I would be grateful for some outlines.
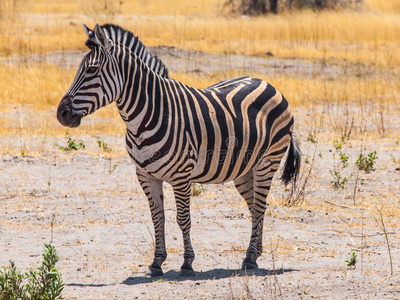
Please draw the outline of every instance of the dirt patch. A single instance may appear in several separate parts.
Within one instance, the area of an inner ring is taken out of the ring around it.
[[[167,240],[168,258],[164,265],[165,276],[160,279],[145,278],[145,270],[151,262],[153,250],[152,225],[147,201],[136,180],[133,164],[124,152],[124,138],[102,137],[113,149],[114,153],[105,153],[97,146],[95,137],[75,137],[84,141],[87,147],[85,151],[67,153],[59,149],[62,139],[25,138],[24,142],[39,150],[37,155],[22,156],[2,139],[2,145],[11,151],[0,156],[0,212],[2,216],[0,227],[0,265],[7,265],[10,258],[21,268],[36,267],[41,258],[44,243],[52,242],[60,254],[59,268],[67,285],[64,291],[65,299],[171,299],[195,297],[200,299],[253,298],[268,298],[393,299],[400,297],[399,262],[400,255],[399,226],[399,193],[400,175],[393,157],[398,160],[398,145],[393,137],[399,134],[397,126],[389,136],[369,138],[364,141],[364,152],[376,150],[379,157],[371,173],[360,172],[359,177],[364,180],[358,186],[354,205],[353,200],[356,169],[354,165],[362,141],[356,136],[346,143],[341,150],[349,156],[350,165],[346,168],[338,167],[339,173],[350,178],[343,189],[335,190],[331,183],[333,179],[330,172],[339,159],[332,143],[336,135],[326,121],[320,136],[313,170],[308,180],[304,201],[300,206],[288,207],[283,204],[290,193],[276,179],[269,196],[270,208],[266,216],[264,241],[265,251],[259,262],[260,270],[248,276],[240,275],[241,262],[244,257],[250,234],[249,214],[245,204],[231,183],[220,185],[207,185],[203,194],[192,199],[192,235],[196,258],[194,264],[197,277],[193,279],[181,278],[177,276],[182,260],[182,237],[175,220],[175,206],[171,188],[165,184]],[[313,156],[315,144],[308,137],[315,123],[309,118],[307,109],[297,109],[296,114],[299,121],[305,174]],[[388,251],[383,232],[379,225],[376,207],[383,207],[383,216],[386,223],[395,275],[391,277]],[[356,251],[358,262],[355,269],[348,268],[345,262],[350,256],[350,250]]]

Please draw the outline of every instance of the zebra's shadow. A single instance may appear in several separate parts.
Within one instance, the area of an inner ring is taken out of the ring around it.
[[[298,271],[294,269],[287,269],[269,270],[260,268],[260,269],[249,271],[244,271],[240,269],[236,269],[232,270],[219,268],[221,269],[213,269],[208,271],[202,272],[196,272],[196,277],[183,277],[179,276],[179,272],[172,270],[165,272],[163,276],[150,278],[151,277],[139,276],[135,276],[129,277],[122,282],[122,284],[129,285],[134,285],[146,283],[150,283],[156,281],[188,281],[188,280],[192,281],[209,280],[222,279],[231,277],[236,276],[258,276],[263,277],[268,276],[279,275],[290,272]]]

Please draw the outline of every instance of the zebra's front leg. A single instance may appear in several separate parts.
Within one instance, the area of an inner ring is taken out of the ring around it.
[[[250,211],[252,219],[252,231],[249,246],[246,253],[246,257],[243,262],[242,269],[257,269],[258,267],[256,262],[257,258],[261,256],[262,251],[263,228],[265,212],[268,205],[266,199],[268,195],[272,181],[274,175],[279,166],[279,162],[271,163],[269,160],[257,166],[253,173],[254,182],[253,185],[253,204]]]
[[[165,222],[164,207],[163,198],[162,181],[154,178],[144,173],[137,172],[137,176],[142,188],[148,199],[155,233],[155,249],[153,263],[151,264],[145,274],[152,277],[162,276],[163,272],[161,268],[162,263],[166,260],[167,256],[166,248],[165,243]]]
[[[195,257],[194,251],[191,242],[190,233],[191,225],[190,210],[190,206],[191,182],[187,182],[174,185],[173,186],[177,209],[177,222],[181,230],[182,230],[184,247],[184,262],[181,268],[179,276],[194,277],[195,273],[192,267],[192,263]]]

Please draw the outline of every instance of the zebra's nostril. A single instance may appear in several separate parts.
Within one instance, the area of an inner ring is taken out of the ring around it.
[[[61,117],[64,118],[70,113],[70,110],[68,108],[64,109],[61,113]]]

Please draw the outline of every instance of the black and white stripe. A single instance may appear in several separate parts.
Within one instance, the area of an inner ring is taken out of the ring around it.
[[[150,276],[162,275],[161,265],[167,257],[164,234],[164,215],[162,182],[166,181],[173,186],[177,208],[177,221],[183,233],[184,247],[184,263],[181,268],[181,275],[194,276],[192,265],[194,254],[190,239],[190,201],[191,183],[220,183],[233,180],[237,189],[246,201],[252,217],[252,232],[248,249],[242,267],[246,269],[257,268],[256,259],[262,254],[262,234],[264,215],[267,205],[266,199],[274,176],[285,153],[289,149],[281,180],[287,183],[297,176],[300,165],[300,152],[293,134],[294,119],[286,99],[269,84],[261,79],[244,77],[226,80],[204,89],[195,89],[175,80],[167,78],[166,68],[159,59],[149,54],[142,57],[133,50],[129,36],[123,36],[124,30],[113,25],[101,27],[97,24],[94,30],[85,29],[89,38],[87,44],[92,50],[83,60],[72,85],[61,102],[58,111],[58,118],[63,125],[77,127],[82,117],[114,101],[127,127],[126,144],[128,152],[135,164],[138,179],[148,199],[155,230],[156,249],[153,262],[149,269]]]

